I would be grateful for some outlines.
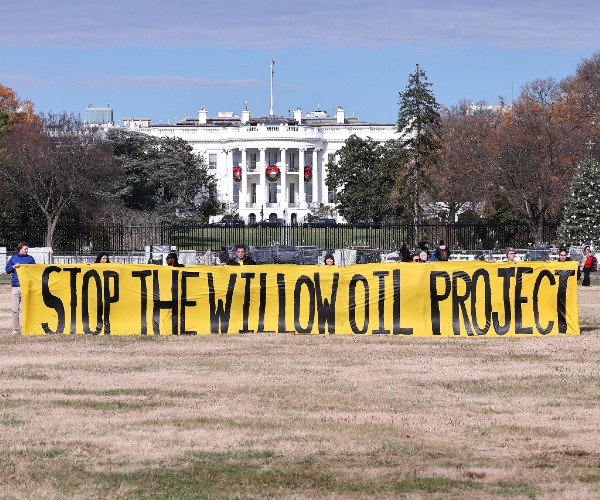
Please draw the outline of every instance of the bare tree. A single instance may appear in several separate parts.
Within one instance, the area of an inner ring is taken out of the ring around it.
[[[41,115],[39,120],[17,124],[1,137],[2,149],[0,175],[24,199],[30,200],[35,203],[45,218],[47,226],[46,246],[52,246],[56,227],[65,209],[104,194],[110,182],[118,176],[112,161],[111,153],[98,130],[86,127],[77,115],[64,113]]]
[[[454,222],[456,216],[462,209],[485,203],[487,191],[490,187],[490,181],[486,176],[491,160],[490,155],[489,142],[493,135],[493,131],[499,120],[502,110],[492,109],[483,103],[473,106],[470,101],[461,101],[456,105],[442,111],[442,145],[439,151],[437,163],[432,167],[431,175],[433,198],[436,202],[441,202],[448,208],[447,221]]]

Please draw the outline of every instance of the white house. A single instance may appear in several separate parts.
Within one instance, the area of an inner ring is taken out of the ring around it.
[[[236,214],[248,223],[269,219],[284,219],[286,223],[301,223],[308,214],[324,205],[333,205],[333,198],[325,183],[328,162],[336,162],[338,152],[352,133],[363,139],[371,138],[379,143],[398,138],[395,124],[376,124],[364,122],[355,117],[346,117],[344,109],[339,107],[334,117],[319,109],[303,116],[300,109],[295,110],[292,117],[254,117],[246,107],[239,116],[231,112],[220,112],[211,119],[203,106],[198,113],[198,118],[188,118],[174,125],[152,125],[148,119],[123,119],[124,128],[154,136],[180,138],[191,144],[195,152],[204,156],[210,173],[217,179],[216,196],[226,213]]]

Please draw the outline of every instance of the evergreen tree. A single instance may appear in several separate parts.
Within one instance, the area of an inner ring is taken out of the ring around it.
[[[413,224],[420,224],[422,220],[421,198],[422,190],[429,185],[427,168],[435,163],[437,156],[437,151],[440,145],[441,125],[440,108],[430,88],[432,84],[428,82],[425,71],[417,64],[415,73],[410,75],[408,84],[404,92],[400,92],[398,119],[397,123],[398,131],[401,135],[401,144],[408,154],[409,159],[408,172],[412,189],[411,200]],[[415,233],[415,242],[420,238]]]
[[[557,232],[558,241],[563,246],[591,244],[590,242],[600,242],[600,165],[590,156],[580,163],[576,169],[570,192],[565,204],[561,222]]]
[[[378,224],[394,216],[394,205],[391,193],[393,189],[398,159],[396,155],[401,154],[391,141],[385,144],[378,144],[370,138],[364,140],[353,134],[347,139],[345,145],[338,151],[340,161],[327,163],[327,172],[326,183],[329,188],[336,191],[336,203],[341,214],[351,223],[370,220]]]
[[[112,148],[115,161],[122,166],[125,175],[117,193],[127,208],[144,211],[154,211],[166,218],[172,218],[184,213],[196,213],[198,208],[196,202],[198,193],[206,193],[215,179],[208,172],[206,163],[200,155],[194,153],[192,146],[181,139],[169,138],[157,138],[134,132],[113,129],[108,131],[107,138]],[[211,209],[212,204],[208,203],[202,208],[202,212]]]

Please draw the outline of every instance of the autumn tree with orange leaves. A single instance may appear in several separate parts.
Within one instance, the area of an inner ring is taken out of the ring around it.
[[[491,195],[496,205],[507,204],[528,223],[537,243],[542,242],[542,232],[544,223],[549,220],[556,220],[563,201],[569,190],[575,167],[582,151],[581,139],[578,126],[562,114],[560,85],[550,78],[543,80],[537,80],[525,85],[518,99],[507,112],[501,114],[498,126],[494,128],[494,134],[489,142],[490,154],[493,159],[485,176],[491,183]]]
[[[0,84],[0,133],[6,131],[10,126],[20,122],[28,122],[35,120],[34,107],[32,102],[27,99],[20,99],[11,87],[4,86]]]
[[[439,218],[451,224],[461,212],[484,209],[487,191],[492,187],[486,174],[492,161],[489,142],[500,118],[499,112],[490,110],[486,103],[472,105],[470,101],[463,100],[456,105],[443,110],[441,114],[442,132],[441,146],[438,155],[438,160],[432,170],[432,189],[430,200],[442,204],[443,209],[438,212]],[[436,211],[430,208],[430,212]]]

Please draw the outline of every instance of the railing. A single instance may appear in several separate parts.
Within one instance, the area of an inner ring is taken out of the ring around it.
[[[167,223],[150,226],[132,226],[116,224],[76,225],[59,225],[54,233],[53,249],[70,252],[88,252],[99,251],[120,252],[142,251],[146,245],[173,245],[180,249],[215,250],[239,243],[256,246],[280,245],[313,246],[322,249],[362,248],[369,249],[396,250],[405,242],[414,250],[420,243],[413,241],[414,225],[387,225],[375,226],[341,225],[330,227],[307,227],[300,225],[293,225],[266,227],[246,226],[214,226],[187,223]],[[432,250],[440,239],[444,240],[454,254],[462,249],[481,250],[497,249],[499,254],[505,246],[524,248],[538,246],[526,224],[499,224],[481,224],[420,225],[417,232]],[[24,240],[34,247],[46,246],[46,225],[0,226],[0,246],[14,248],[18,242]],[[542,241],[549,245],[555,238],[556,226],[548,223],[543,229]]]

